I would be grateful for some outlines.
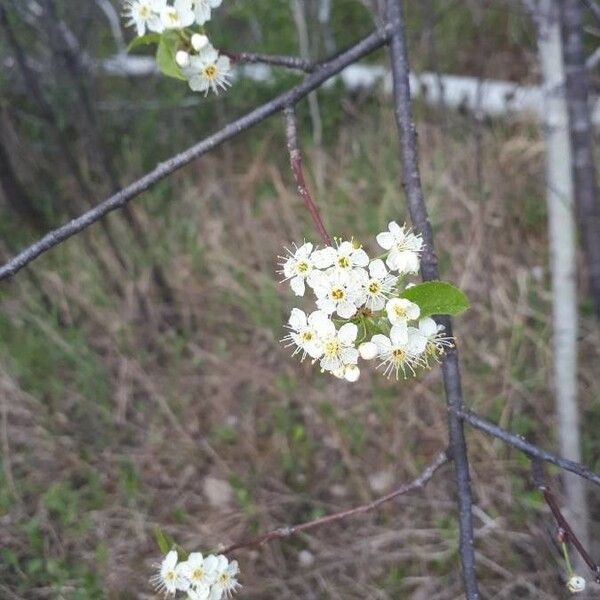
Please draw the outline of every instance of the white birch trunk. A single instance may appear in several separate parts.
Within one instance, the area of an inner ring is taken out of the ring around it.
[[[546,143],[546,161],[547,199],[549,226],[549,238],[553,299],[553,337],[554,379],[558,435],[561,455],[577,462],[581,462],[581,451],[579,413],[577,401],[577,340],[578,324],[576,274],[576,229],[574,209],[574,190],[571,167],[571,146],[564,88],[565,82],[559,14],[557,0],[539,0],[537,7],[538,49],[543,81],[543,121]],[[564,472],[563,479],[567,502],[574,529],[584,546],[588,547],[588,511],[583,480],[575,475]]]

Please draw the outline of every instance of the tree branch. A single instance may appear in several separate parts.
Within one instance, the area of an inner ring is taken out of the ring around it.
[[[423,195],[419,170],[416,132],[412,116],[409,79],[409,67],[401,0],[387,0],[388,25],[392,28],[390,41],[395,114],[399,133],[404,185],[411,219],[416,232],[421,234],[425,243],[422,259],[422,276],[425,281],[439,279],[437,260],[434,253],[433,236]],[[449,444],[455,465],[458,500],[460,537],[459,546],[466,595],[469,600],[477,600],[479,596],[475,567],[475,557],[473,541],[472,499],[467,451],[462,422],[453,411],[460,410],[463,404],[457,349],[452,349],[445,356],[442,363],[443,377],[447,403],[449,408],[448,419]],[[443,317],[440,321],[446,329],[447,335],[452,336],[451,320]]]
[[[239,53],[226,50],[220,48],[219,52],[224,55],[229,57],[234,63],[263,64],[288,68],[288,69],[301,71],[307,73],[311,73],[318,69],[318,65],[302,58],[293,56],[275,55],[271,55],[256,53],[241,52]]]
[[[272,115],[295,103],[349,65],[382,46],[388,40],[388,29],[384,28],[373,32],[356,44],[320,66],[318,70],[306,77],[303,82],[253,110],[242,117],[230,123],[217,132],[181,153],[172,157],[133,183],[122,189],[79,217],[50,232],[15,256],[0,268],[0,280],[10,277],[41,255],[99,220],[109,213],[123,207],[132,199],[200,156],[266,119]]]
[[[529,442],[522,437],[509,432],[466,409],[461,409],[454,411],[457,416],[464,421],[468,422],[471,426],[520,450],[531,458],[535,458],[542,461],[556,465],[562,469],[576,474],[600,486],[600,476],[581,464],[561,457],[545,450]]]
[[[443,451],[423,470],[419,476],[410,482],[402,485],[392,492],[369,503],[350,509],[324,516],[315,520],[292,526],[286,526],[277,528],[259,536],[233,544],[223,550],[219,550],[220,553],[226,554],[242,548],[260,546],[274,539],[286,538],[292,535],[345,518],[369,512],[392,500],[424,486],[442,466],[452,460],[447,451]]]
[[[292,173],[293,173],[297,188],[299,194],[309,211],[313,220],[315,226],[322,240],[326,245],[331,246],[333,242],[324,225],[316,205],[306,185],[302,166],[302,162],[297,137],[297,132],[294,107],[290,106],[284,109],[287,145]]]

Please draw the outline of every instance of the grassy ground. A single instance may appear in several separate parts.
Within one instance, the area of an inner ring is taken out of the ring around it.
[[[292,241],[317,238],[291,181],[280,122],[275,119],[198,161],[134,202],[134,210],[152,244],[143,251],[120,219],[109,219],[120,248],[126,249],[127,272],[120,272],[100,226],[92,227],[92,248],[78,237],[37,261],[31,278],[24,272],[0,292],[0,597],[10,599],[153,598],[148,580],[159,557],[153,533],[157,523],[188,549],[209,550],[276,526],[299,522],[374,499],[411,478],[446,445],[445,412],[439,368],[416,381],[390,382],[366,370],[355,386],[336,381],[291,358],[279,342],[289,309],[295,301],[276,276],[277,255]],[[423,177],[443,276],[468,292],[473,308],[456,322],[467,406],[546,447],[554,449],[549,278],[547,260],[542,138],[530,123],[487,122],[417,106]],[[242,567],[243,598],[452,600],[461,596],[452,469],[446,466],[425,489],[373,513],[235,555]],[[399,178],[397,143],[389,100],[375,92],[351,98],[331,91],[320,96],[325,148],[314,147],[309,117],[302,112],[303,147],[309,180],[331,233],[370,241],[392,219],[407,219]],[[529,480],[529,466],[522,456],[475,432],[468,432],[475,499],[476,546],[483,598],[565,598],[564,567],[551,541],[552,521]],[[200,108],[180,109],[186,90],[164,81],[97,81],[95,87],[104,137],[125,182],[274,93],[272,88],[239,83],[223,102],[210,100]],[[481,12],[477,2],[456,3],[437,1],[437,63],[442,70],[531,82],[535,79],[532,30],[512,4],[494,3]],[[11,109],[16,124],[9,137],[20,172],[51,220],[65,220],[58,198],[79,196],[71,178],[55,175],[61,164],[47,132],[32,115],[31,98],[25,97]],[[261,2],[253,9],[234,3],[218,43],[267,52],[296,52],[290,19]],[[585,462],[600,470],[598,357],[600,346],[598,326],[581,294],[580,383]],[[427,14],[410,10],[412,60],[418,69],[430,68],[433,59],[424,29]],[[99,198],[108,186],[84,134],[72,145]],[[351,13],[335,14],[334,24],[347,19],[358,26],[334,32],[341,46],[372,26],[354,1]],[[62,80],[51,100],[78,116],[73,88]],[[23,245],[24,230],[9,215],[0,222],[1,239]],[[151,265],[160,265],[172,288],[173,301],[166,301],[154,282]],[[122,295],[99,268],[99,255],[116,276]],[[287,74],[277,81],[279,88],[297,79]],[[598,516],[600,504],[591,493],[592,515]],[[557,474],[549,470],[550,482],[560,490]]]
[[[126,296],[120,301],[109,293],[77,239],[40,262],[37,273],[46,294],[56,300],[52,316],[34,298],[26,278],[17,278],[4,298],[0,317],[3,467],[0,500],[1,590],[6,598],[149,598],[148,576],[158,555],[152,535],[157,523],[187,548],[210,549],[274,526],[293,523],[370,500],[411,477],[445,445],[445,413],[438,368],[417,381],[389,382],[367,371],[359,383],[350,387],[290,358],[278,341],[292,297],[276,280],[276,257],[284,243],[315,235],[290,182],[280,135],[266,125],[198,163],[137,203],[135,210],[155,243],[152,254],[168,274],[176,296],[176,308],[164,306],[153,288],[148,267],[124,281]],[[466,289],[474,307],[456,323],[468,406],[551,449],[553,445],[549,301],[541,154],[538,132],[529,125],[489,123],[481,128],[481,153],[468,119],[419,109],[423,175],[444,277]],[[426,489],[378,512],[240,554],[244,598],[457,598],[460,590],[451,468],[447,467]],[[529,480],[526,460],[475,432],[468,432],[475,493],[476,543],[485,598],[561,598],[563,569],[546,530],[551,522]],[[323,189],[311,182],[331,232],[368,240],[392,218],[402,221],[407,216],[399,186],[396,144],[390,107],[383,98],[343,105],[346,117],[323,157]],[[587,462],[598,468],[597,439],[599,381],[593,369],[599,346],[597,324],[585,317],[582,323],[580,384]],[[304,142],[309,173],[317,155],[306,135]]]

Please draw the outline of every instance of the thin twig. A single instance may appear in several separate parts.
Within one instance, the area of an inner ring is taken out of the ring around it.
[[[557,523],[561,540],[568,543],[572,543],[582,558],[594,574],[596,582],[600,584],[600,566],[592,558],[573,530],[568,521],[562,512],[553,493],[544,481],[543,469],[538,459],[532,459],[532,467],[534,483],[541,492]]]
[[[274,539],[286,538],[292,535],[326,524],[342,519],[369,512],[392,500],[424,486],[442,466],[452,460],[448,452],[443,451],[425,468],[417,478],[408,483],[402,485],[392,492],[369,503],[350,509],[324,516],[315,520],[292,526],[286,526],[275,529],[256,537],[236,543],[220,551],[223,555],[242,548],[260,546]]]
[[[395,113],[400,139],[404,183],[411,220],[416,231],[423,236],[424,250],[422,258],[422,276],[425,281],[439,279],[437,260],[434,253],[433,236],[424,199],[419,171],[416,132],[412,114],[409,79],[409,65],[401,0],[387,0],[388,25],[392,28],[390,43]],[[447,405],[451,409],[448,413],[449,444],[455,466],[458,501],[460,538],[459,548],[466,594],[469,600],[477,600],[479,596],[475,567],[475,555],[473,541],[472,498],[467,451],[462,422],[452,410],[460,410],[463,405],[461,383],[457,351],[453,349],[444,356],[442,366]],[[439,321],[444,325],[447,335],[452,336],[450,318]]]
[[[596,20],[600,23],[600,5],[594,0],[582,0],[584,4],[588,7],[591,12]]]
[[[297,102],[330,78],[336,75],[346,67],[382,46],[388,40],[388,29],[381,29],[372,33],[353,46],[322,65],[319,69],[305,78],[303,82],[260,106],[188,149],[170,158],[136,181],[122,189],[79,217],[50,232],[15,256],[0,268],[0,280],[8,278],[41,255],[99,220],[109,213],[125,206],[132,199],[200,156],[212,150],[221,144],[263,121],[272,115]]]
[[[326,245],[331,246],[333,242],[324,225],[316,205],[307,187],[304,176],[300,151],[298,143],[294,106],[289,106],[284,109],[286,137],[291,169],[296,183],[298,193],[304,202],[311,215],[315,226],[321,238]]]
[[[453,412],[461,419],[477,429],[504,442],[505,443],[518,449],[531,458],[535,458],[548,463],[556,465],[562,469],[576,474],[600,486],[600,474],[596,474],[588,468],[581,464],[561,457],[545,450],[529,442],[523,438],[505,430],[491,422],[486,420],[469,410],[462,409]]]
[[[220,53],[226,55],[235,63],[264,64],[274,66],[279,66],[308,73],[312,73],[317,69],[318,65],[310,61],[299,57],[279,55],[270,55],[257,53],[239,52],[231,52],[220,48]]]

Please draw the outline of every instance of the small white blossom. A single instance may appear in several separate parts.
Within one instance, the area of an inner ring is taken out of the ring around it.
[[[369,258],[365,251],[361,248],[356,248],[352,242],[347,241],[343,241],[335,248],[329,246],[321,250],[315,251],[315,260],[319,262],[321,268],[333,267],[343,271],[348,271],[355,267],[366,267],[369,262]]]
[[[205,48],[209,44],[209,40],[207,36],[202,34],[194,33],[191,38],[191,44],[194,49],[198,52]]]
[[[424,347],[424,359],[427,363],[431,357],[438,362],[440,358],[444,353],[446,348],[452,348],[454,345],[454,339],[443,335],[444,329],[444,325],[438,325],[431,317],[427,317],[420,320],[417,328],[408,327],[410,333],[416,337],[420,337],[424,340],[420,342]]]
[[[183,574],[179,565],[177,565],[178,557],[176,550],[172,550],[166,556],[162,562],[157,573],[150,579],[157,591],[166,595],[174,594],[178,591],[187,591],[190,585],[189,582]]]
[[[360,298],[360,288],[356,280],[347,272],[333,268],[329,268],[327,272],[316,270],[311,273],[308,278],[308,283],[313,289],[317,298],[317,307],[328,314],[337,313],[338,316],[345,319],[351,318],[357,312],[357,304]]]
[[[202,554],[198,552],[194,552],[189,555],[187,561],[183,562],[178,565],[178,572],[189,581],[190,585],[195,589],[208,588],[215,582],[218,574],[218,559],[213,554],[204,558]]]
[[[289,327],[292,331],[282,341],[289,341],[288,345],[295,345],[296,349],[294,350],[293,355],[302,352],[302,361],[307,354],[314,359],[319,358],[323,353],[323,346],[319,335],[319,331],[328,326],[323,321],[329,321],[328,317],[324,312],[316,311],[307,316],[302,310],[293,307],[289,320]]]
[[[378,357],[381,361],[380,366],[382,366],[384,375],[390,377],[393,373],[397,379],[401,371],[407,377],[407,369],[414,375],[416,366],[424,366],[423,360],[419,358],[419,348],[415,345],[416,340],[409,335],[408,328],[404,325],[394,325],[391,329],[389,337],[382,334],[373,335],[372,342],[376,344],[378,349]]]
[[[195,17],[192,7],[192,0],[174,0],[174,4],[171,6],[164,6],[160,12],[161,21],[165,29],[181,29],[188,27],[194,23]]]
[[[364,304],[370,311],[378,311],[384,308],[387,299],[393,290],[398,278],[389,273],[381,259],[375,259],[369,264],[368,273],[363,269],[354,269],[354,275],[358,278],[362,291],[361,304]]]
[[[176,62],[180,68],[184,68],[189,67],[190,63],[190,57],[189,53],[184,50],[178,50],[175,57]]]
[[[404,227],[400,227],[396,222],[393,221],[388,224],[388,231],[379,233],[376,237],[377,243],[384,249],[390,251],[386,260],[387,266],[392,270],[397,271],[402,274],[418,273],[420,264],[420,255],[423,245],[423,241],[420,235],[415,235]]]
[[[160,17],[160,13],[166,6],[167,0],[126,0],[124,7],[124,15],[128,20],[126,26],[135,26],[139,37],[145,35],[147,29],[154,32],[160,33],[165,29]]]
[[[567,586],[568,590],[572,593],[578,593],[584,591],[586,588],[586,581],[583,577],[576,575],[572,575],[568,581]]]
[[[218,7],[222,4],[222,0],[194,0],[194,10],[196,22],[201,26],[211,18],[211,10]]]
[[[375,358],[378,354],[378,348],[376,344],[372,342],[363,342],[358,348],[359,353],[361,357],[365,360],[371,360]]]
[[[306,243],[294,250],[293,254],[290,250],[287,257],[281,257],[285,260],[281,265],[285,280],[289,280],[291,288],[297,296],[303,296],[305,292],[305,280],[311,273],[316,266],[312,254],[313,248],[313,243]]]
[[[418,305],[404,298],[393,298],[387,301],[385,308],[388,318],[392,325],[405,324],[409,321],[418,319],[420,315],[420,309]]]
[[[217,557],[217,576],[212,586],[209,598],[212,600],[220,600],[223,598],[229,598],[240,586],[236,578],[239,572],[237,561],[229,562],[225,556],[221,555]]]
[[[334,372],[344,368],[348,365],[355,365],[358,360],[358,351],[354,345],[358,332],[358,328],[352,323],[345,323],[337,332],[333,322],[329,320],[318,323],[317,332],[322,342],[323,354],[319,364],[323,370]],[[344,377],[344,371],[342,371],[340,376]]]
[[[206,96],[210,90],[218,95],[220,89],[225,89],[230,85],[231,71],[231,62],[229,57],[220,54],[212,45],[206,45],[197,56],[192,56],[190,66],[184,70],[184,74],[188,77],[188,82],[191,89],[198,92],[204,92]]]

